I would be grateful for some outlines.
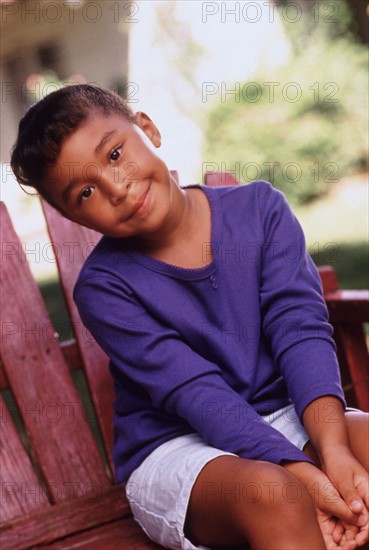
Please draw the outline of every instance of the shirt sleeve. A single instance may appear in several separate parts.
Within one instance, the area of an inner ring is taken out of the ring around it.
[[[270,343],[271,351],[286,382],[289,394],[301,419],[304,409],[314,400],[323,396],[332,395],[339,398],[345,405],[336,353],[335,343],[332,337],[333,329],[328,320],[327,308],[323,297],[319,273],[307,251],[303,232],[296,218],[292,212],[283,194],[266,183],[259,194],[264,236],[264,245],[261,270],[260,293],[260,302],[263,331]]]
[[[260,417],[248,403],[222,379],[220,367],[202,357],[186,344],[177,332],[148,313],[138,299],[122,281],[112,276],[89,279],[76,287],[74,295],[82,320],[114,364],[114,375],[119,377],[119,371],[145,389],[153,406],[165,410],[168,414],[182,417],[210,445],[242,457],[279,463],[284,460],[309,461],[306,455]]]

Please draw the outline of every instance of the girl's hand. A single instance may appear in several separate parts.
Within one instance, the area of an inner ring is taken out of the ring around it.
[[[361,518],[362,514],[353,512],[346,503],[327,475],[315,466],[305,462],[293,462],[283,465],[303,483],[310,495],[314,503],[318,522],[322,532],[327,549],[353,550],[365,540],[365,528],[366,520]]]
[[[334,396],[323,396],[310,403],[306,408],[303,414],[303,422],[309,435],[311,444],[315,451],[320,462],[320,466],[330,483],[336,503],[332,507],[331,514],[339,519],[343,528],[347,540],[354,540],[357,545],[362,546],[369,538],[369,474],[355,458],[350,449],[348,431],[343,403]],[[319,510],[325,511],[323,505],[327,503],[320,501]]]
[[[369,475],[360,463],[355,458],[348,447],[344,446],[338,448],[334,448],[331,452],[325,452],[321,457],[323,470],[351,511],[355,516],[355,520],[354,524],[358,529],[358,533],[355,539],[358,545],[362,545],[369,540]]]
[[[357,548],[357,544],[355,540],[355,534],[350,527],[347,531],[339,519],[335,518],[328,513],[324,512],[318,508],[316,508],[317,519],[320,527],[327,550],[353,550]]]

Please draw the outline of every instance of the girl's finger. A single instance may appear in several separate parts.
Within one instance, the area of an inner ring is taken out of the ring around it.
[[[349,509],[354,516],[351,520],[347,515],[341,518],[360,527],[364,526],[368,521],[368,513],[365,505],[361,497],[356,489],[353,484],[341,484],[338,488],[340,495],[346,504]]]
[[[366,510],[368,513],[369,509],[369,480],[367,475],[364,477],[359,477],[361,478],[355,480],[356,482],[355,484],[357,488],[357,491],[359,494],[366,507]]]
[[[344,529],[341,523],[342,522],[337,521],[332,533],[332,537],[335,543],[338,545],[341,543],[344,532]]]
[[[369,530],[367,526],[365,529],[361,529],[359,533],[357,535],[355,540],[358,546],[362,546],[364,544],[369,540]]]

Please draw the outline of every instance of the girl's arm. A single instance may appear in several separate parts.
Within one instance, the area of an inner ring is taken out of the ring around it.
[[[260,206],[266,211],[263,219],[264,239],[265,243],[260,282],[260,303],[263,331],[270,343],[271,352],[286,383],[289,395],[301,421],[303,412],[310,403],[323,396],[332,395],[346,404],[341,384],[335,344],[332,337],[333,329],[328,320],[328,312],[322,293],[321,281],[316,266],[306,250],[305,238],[301,227],[283,195],[270,187],[266,187],[260,198]]]
[[[295,463],[286,463],[284,466],[302,481],[312,496],[317,510],[317,516],[328,547],[335,547],[330,544],[354,541],[355,547],[363,544],[369,539],[369,475],[355,458],[350,449],[343,407],[341,401],[332,396],[325,396],[314,401],[307,406],[303,414],[303,421],[312,443],[317,453],[323,471],[311,464]],[[335,522],[334,517],[340,520]]]
[[[128,291],[122,282],[108,275],[91,278],[77,288],[75,295],[82,319],[111,360],[113,373],[118,380],[127,378],[140,387],[140,401],[137,406],[160,411],[168,415],[168,424],[176,417],[184,420],[210,445],[246,458],[279,463],[283,460],[309,461],[307,456],[261,418],[245,399],[229,386],[222,376],[221,368],[192,349],[177,331],[149,314],[133,293]],[[144,403],[143,395],[150,396]]]
[[[344,417],[344,398],[340,383],[338,364],[326,307],[317,270],[306,251],[305,240],[301,228],[282,195],[267,187],[261,201],[267,213],[264,219],[265,242],[269,244],[262,267],[261,288],[261,307],[264,331],[270,341],[272,352],[287,383],[289,394],[319,456],[323,470],[306,463],[286,463],[286,467],[304,482],[311,492],[324,525],[335,515],[341,519],[341,531],[361,544],[368,538],[368,476],[352,454],[349,447]],[[330,503],[329,490],[334,498]]]
[[[307,406],[303,414],[303,421],[312,443],[318,455],[322,468],[352,511],[364,522],[364,517],[368,529],[369,515],[368,511],[369,505],[369,476],[361,464],[356,460],[351,451],[349,443],[343,407],[341,401],[331,395],[317,399]]]

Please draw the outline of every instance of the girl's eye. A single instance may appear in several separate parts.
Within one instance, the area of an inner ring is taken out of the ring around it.
[[[120,158],[121,154],[121,149],[120,147],[118,148],[113,150],[110,155],[110,160],[114,162],[115,162]]]
[[[91,187],[86,187],[82,192],[80,196],[80,202],[83,202],[91,196],[93,192],[93,188]]]

